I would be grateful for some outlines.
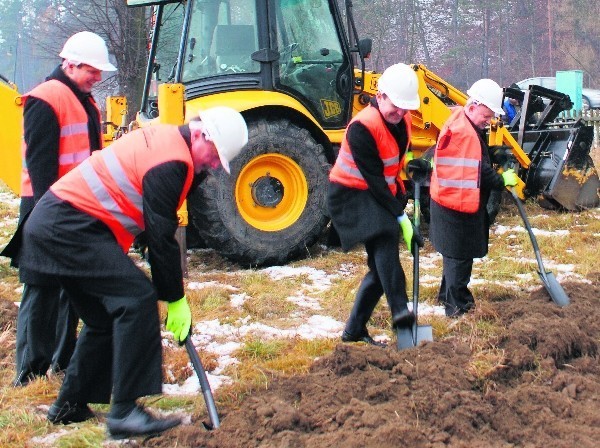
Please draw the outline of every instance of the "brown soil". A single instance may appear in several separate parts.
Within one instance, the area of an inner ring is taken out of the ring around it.
[[[544,289],[536,290],[526,298],[498,298],[487,312],[506,329],[490,343],[490,349],[504,356],[486,375],[473,376],[473,350],[466,341],[448,338],[400,352],[393,348],[379,349],[357,344],[339,344],[331,355],[316,361],[308,375],[274,380],[266,390],[257,391],[248,396],[239,409],[219,408],[221,427],[213,431],[206,431],[200,421],[172,430],[160,437],[144,441],[144,446],[163,447],[348,447],[574,447],[598,447],[600,442],[600,368],[598,348],[600,340],[600,272],[589,278],[593,284],[567,283],[563,285],[572,302],[562,310],[550,302]]]

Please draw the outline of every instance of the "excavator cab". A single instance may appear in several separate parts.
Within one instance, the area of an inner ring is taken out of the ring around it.
[[[317,125],[324,129],[343,128],[348,122],[351,112],[353,70],[341,23],[334,20],[340,15],[331,13],[334,3],[324,0],[276,0],[272,2],[258,0],[189,0],[163,3],[154,8],[153,15],[154,24],[147,77],[142,107],[142,118],[152,119],[158,117],[157,86],[161,83],[181,83],[185,85],[186,100],[229,92],[251,91],[260,92],[278,92],[295,99],[310,112]],[[252,100],[248,108],[264,106],[269,102],[282,101],[266,97]]]

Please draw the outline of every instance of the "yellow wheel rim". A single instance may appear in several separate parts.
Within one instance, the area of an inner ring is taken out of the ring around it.
[[[235,187],[235,194],[238,210],[246,222],[261,231],[273,232],[282,230],[294,224],[299,218],[305,208],[308,197],[308,186],[304,172],[298,164],[286,155],[272,153],[259,156],[253,159],[243,167],[237,179]]]

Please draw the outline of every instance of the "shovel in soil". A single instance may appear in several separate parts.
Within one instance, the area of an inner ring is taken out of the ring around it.
[[[210,430],[219,428],[220,424],[218,415],[212,393],[205,371],[197,352],[189,335],[185,341],[185,346],[190,360],[197,375],[207,408],[210,421],[210,424],[203,423],[206,429]]]
[[[529,235],[532,244],[539,269],[538,272],[540,278],[551,298],[559,307],[563,307],[569,304],[570,302],[569,298],[562,287],[558,282],[553,273],[546,271],[543,264],[538,244],[527,217],[522,203],[513,188],[511,186],[510,191],[512,196],[516,204],[522,219]]]
[[[432,325],[418,325],[418,308],[419,286],[419,245],[413,240],[412,248],[413,256],[413,312],[415,316],[415,320],[411,328],[401,328],[397,329],[397,348],[400,350],[418,345],[421,341],[433,341]],[[425,166],[421,169],[409,165],[409,173],[414,183],[414,211],[413,224],[418,238],[421,238],[419,234],[420,224],[420,193],[421,183],[427,179],[428,171]]]

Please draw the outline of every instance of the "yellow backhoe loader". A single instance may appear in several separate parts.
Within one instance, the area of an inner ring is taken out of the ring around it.
[[[329,169],[334,161],[346,126],[353,115],[366,106],[376,91],[378,74],[365,70],[365,59],[371,51],[371,39],[360,39],[353,19],[351,1],[347,1],[344,15],[339,9],[337,0],[126,0],[130,6],[153,6],[148,10],[153,22],[144,89],[137,118],[129,127],[151,125],[168,113],[168,101],[159,98],[160,84],[183,85],[184,97],[175,107],[185,106],[185,121],[195,116],[199,110],[217,105],[231,106],[243,114],[249,126],[249,143],[231,165],[231,176],[219,171],[209,174],[188,200],[190,223],[198,222],[197,229],[205,243],[223,255],[243,265],[281,264],[304,255],[322,234],[329,221],[325,205]],[[534,90],[524,93],[521,118],[506,126],[500,121],[493,124],[489,134],[490,143],[517,163],[519,176],[523,181],[517,190],[522,197],[535,197],[549,208],[577,210],[598,205],[598,176],[589,156],[592,129],[579,122],[556,122],[559,112],[571,107],[568,97],[557,92]],[[421,65],[413,65],[420,82],[421,108],[413,113],[413,147],[417,157],[435,144],[439,131],[455,105],[464,105],[467,96]],[[117,135],[127,129],[119,120],[118,106],[125,107],[121,99],[112,114],[110,134]]]

